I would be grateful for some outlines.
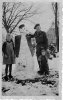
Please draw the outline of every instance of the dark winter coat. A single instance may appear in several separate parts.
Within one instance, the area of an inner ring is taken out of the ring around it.
[[[36,31],[34,35],[35,36],[37,45],[41,45],[45,48],[43,49],[47,49],[48,43],[47,37],[45,32],[43,31],[36,32],[38,31]]]
[[[10,42],[8,41],[4,42],[2,47],[3,55],[3,64],[14,64],[15,62],[15,55],[14,50],[15,52],[14,45],[14,44],[12,40]]]
[[[43,31],[41,31],[37,32],[37,30],[34,34],[34,36],[36,39],[37,47],[36,45],[37,52],[37,56],[38,58],[41,54],[41,47],[44,47],[45,51],[47,49],[48,45],[48,40],[45,32]]]

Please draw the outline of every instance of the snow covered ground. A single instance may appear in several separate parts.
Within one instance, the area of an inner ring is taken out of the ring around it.
[[[51,59],[53,60],[48,60],[49,64],[50,74],[48,77],[42,76],[44,75],[39,76],[41,75],[37,75],[36,78],[26,80],[24,79],[23,81],[18,79],[19,80],[13,79],[15,80],[5,82],[2,78],[2,95],[5,96],[40,96],[44,95],[51,96],[58,96],[59,94],[59,57],[56,58]],[[5,66],[3,66],[3,72],[2,72],[4,76],[4,72]],[[13,72],[15,68],[15,65],[13,65]]]

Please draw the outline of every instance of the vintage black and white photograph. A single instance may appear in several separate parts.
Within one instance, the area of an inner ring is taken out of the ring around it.
[[[60,2],[36,2],[28,1],[30,2],[25,2],[21,1],[23,2],[3,2],[2,5],[2,87],[1,92],[2,90],[2,96],[57,96],[58,98],[59,94],[59,68],[60,70],[61,66],[59,66],[59,35],[61,34],[59,30],[60,30],[60,20],[59,22],[60,16],[59,12],[60,8]]]

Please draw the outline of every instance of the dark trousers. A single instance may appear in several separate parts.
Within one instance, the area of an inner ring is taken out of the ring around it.
[[[40,73],[42,74],[46,74],[44,75],[49,74],[49,68],[48,63],[46,57],[47,56],[43,56],[42,55],[41,60],[39,63]]]
[[[9,76],[13,75],[12,74],[12,64],[6,64],[5,73],[6,77],[8,73],[8,67],[9,69]]]
[[[41,57],[41,47],[42,45],[41,44],[37,44],[36,49],[37,60],[39,57],[40,55]],[[39,67],[40,65],[40,61],[38,61]]]
[[[41,45],[37,45],[36,47],[36,51],[37,59],[41,54]]]

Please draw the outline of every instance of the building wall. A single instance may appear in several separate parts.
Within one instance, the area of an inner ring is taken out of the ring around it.
[[[50,28],[47,33],[48,43],[48,44],[52,43],[56,43],[56,42],[55,29],[54,28]]]

